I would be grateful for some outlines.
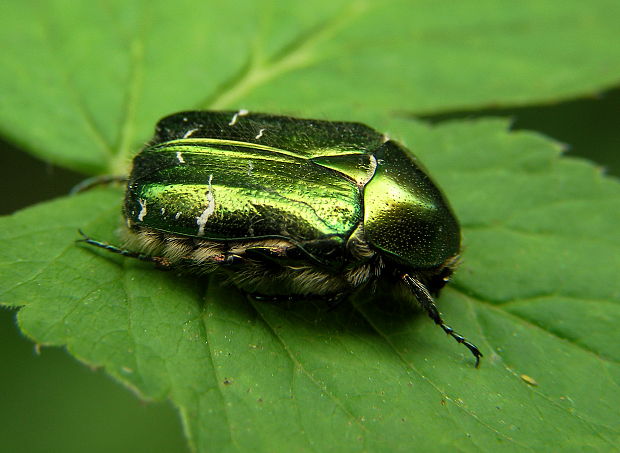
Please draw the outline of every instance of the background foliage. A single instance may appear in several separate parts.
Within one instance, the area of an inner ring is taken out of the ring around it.
[[[313,2],[295,7],[274,1],[241,4],[139,2],[71,4],[61,1],[3,4],[0,41],[6,49],[0,74],[0,128],[6,140],[48,162],[90,174],[124,171],[131,156],[149,136],[155,120],[168,112],[189,108],[247,108],[340,119],[358,119],[388,132],[412,147],[448,194],[464,227],[465,263],[441,299],[441,307],[451,323],[482,347],[486,356],[481,370],[472,369],[468,354],[447,340],[427,319],[389,305],[357,301],[332,316],[311,303],[295,310],[250,303],[234,290],[160,272],[74,246],[75,231],[80,227],[113,241],[121,194],[111,189],[55,200],[1,220],[0,302],[18,308],[21,329],[40,345],[66,345],[72,356],[104,370],[148,399],[170,398],[180,408],[190,442],[197,450],[238,448],[343,450],[423,448],[580,449],[610,449],[618,442],[618,306],[619,186],[586,163],[559,157],[559,145],[532,133],[511,133],[505,120],[468,120],[431,126],[406,118],[421,117],[432,122],[473,116],[516,115],[518,127],[538,128],[579,146],[584,154],[606,148],[617,152],[618,137],[586,109],[618,108],[616,91],[603,102],[565,102],[555,107],[540,104],[599,93],[620,79],[620,49],[612,45],[620,9],[614,2],[536,2],[464,1],[445,9],[432,2]],[[42,437],[12,434],[20,446],[42,452],[62,428],[54,425],[36,391],[39,380],[4,398],[8,416],[0,429],[21,431],[24,414],[40,413]],[[141,419],[125,434],[141,446],[146,438],[166,451],[180,447],[178,437]],[[89,408],[65,403],[69,415],[85,410],[111,427],[124,421],[107,397]],[[90,417],[81,416],[74,423],[103,448],[117,448],[105,429],[88,431]],[[51,372],[29,364],[3,377],[15,387],[19,376]],[[71,430],[62,441],[65,451],[79,450],[84,441]],[[32,183],[33,178],[20,173],[13,190]],[[83,381],[67,387],[76,401]],[[97,393],[110,384],[97,382],[88,393]],[[171,426],[170,414],[162,411],[163,427]],[[128,400],[130,411],[144,411]]]

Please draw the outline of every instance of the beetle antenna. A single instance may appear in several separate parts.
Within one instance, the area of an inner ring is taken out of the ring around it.
[[[404,274],[400,277],[415,296],[418,302],[432,320],[443,329],[446,334],[451,335],[457,342],[466,346],[476,358],[476,362],[475,367],[479,366],[480,359],[483,355],[476,346],[457,333],[449,326],[445,324],[437,308],[431,295],[426,287],[418,280],[412,277],[408,274]]]

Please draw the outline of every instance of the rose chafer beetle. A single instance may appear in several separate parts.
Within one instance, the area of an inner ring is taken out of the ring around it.
[[[334,299],[358,291],[381,280],[395,292],[412,294],[435,323],[474,354],[477,366],[482,355],[479,349],[444,323],[430,293],[437,294],[454,271],[460,252],[460,227],[444,196],[407,149],[363,124],[302,119],[243,111],[236,112],[191,111],[174,114],[159,121],[154,138],[134,159],[127,185],[124,207],[127,240],[124,249],[83,236],[85,242],[119,254],[199,274],[223,270],[234,284],[247,293],[265,296],[315,296]]]

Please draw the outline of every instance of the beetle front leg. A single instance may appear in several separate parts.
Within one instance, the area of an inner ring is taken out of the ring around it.
[[[437,308],[431,295],[426,287],[418,280],[412,277],[408,274],[404,274],[400,277],[415,296],[423,309],[427,312],[428,316],[448,334],[454,338],[457,342],[462,344],[468,348],[475,357],[476,361],[475,367],[479,366],[480,359],[483,355],[475,345],[467,340],[462,336],[454,331],[451,327],[445,324]]]

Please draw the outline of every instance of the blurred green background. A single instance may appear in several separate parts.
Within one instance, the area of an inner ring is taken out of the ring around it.
[[[19,333],[14,323],[14,313],[0,308],[0,355],[3,365],[0,369],[0,437],[6,452],[187,452],[179,419],[173,408],[166,404],[141,402],[127,390],[100,371],[90,369],[78,363],[62,349],[44,347],[38,355],[33,344]],[[498,116],[513,118],[513,128],[538,131],[568,145],[568,155],[588,158],[606,169],[608,174],[620,177],[620,89],[613,89],[594,99],[579,99],[558,104],[519,108],[456,112],[424,119],[433,122],[484,116]],[[26,206],[66,194],[83,176],[48,164],[19,151],[7,143],[0,143],[1,180],[4,186],[0,214],[9,214]]]

